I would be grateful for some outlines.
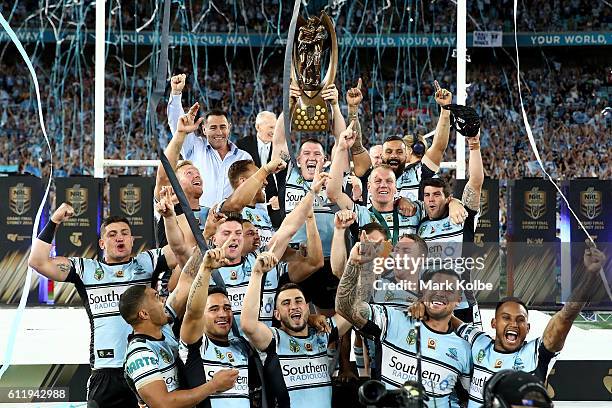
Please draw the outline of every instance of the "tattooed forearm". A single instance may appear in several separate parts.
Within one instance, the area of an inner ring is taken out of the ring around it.
[[[465,187],[463,192],[462,201],[465,206],[470,209],[474,211],[478,211],[480,207],[480,192],[475,190],[469,183]]]
[[[182,273],[186,274],[193,278],[197,275],[199,267],[202,262],[203,257],[199,249],[197,246],[192,255],[187,262],[183,268]]]
[[[358,286],[359,276],[362,269],[361,265],[355,265],[347,263],[338,287],[336,297],[336,310],[355,325],[360,328],[365,325],[367,316],[364,311],[364,305],[367,310],[367,306],[362,300],[358,299],[359,291]]]
[[[210,270],[201,267],[198,272],[198,273],[191,286],[188,297],[187,304],[187,311],[189,311],[192,317],[194,317],[202,315],[207,296],[208,288],[210,280]]]

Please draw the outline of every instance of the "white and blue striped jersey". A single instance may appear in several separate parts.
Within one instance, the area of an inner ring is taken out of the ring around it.
[[[409,217],[405,216],[398,212],[397,216],[399,224],[398,233],[398,239],[407,234],[416,234],[420,222],[425,215],[422,201],[414,201],[413,203],[416,207],[416,211],[415,215]],[[356,214],[359,227],[361,227],[369,223],[375,222],[382,225],[380,221],[372,210],[372,206],[368,207],[362,206],[364,205],[355,204],[353,210]],[[389,229],[390,236],[389,239],[393,239],[394,221],[394,213],[398,210],[394,209],[393,211],[379,211],[380,214],[386,223]]]
[[[454,331],[443,332],[433,331],[424,322],[421,327],[422,363],[422,383],[429,398],[427,407],[448,407],[459,408],[459,406],[450,396],[456,383],[460,382],[467,389],[469,385],[471,366],[470,346],[468,342],[460,337]],[[384,305],[370,305],[370,314],[372,322],[380,328],[381,355],[376,357],[376,364],[380,364],[380,379],[388,389],[394,389],[402,386],[408,380],[417,381],[416,334],[415,321],[403,311]]]
[[[337,207],[328,200],[325,188],[323,188],[315,199],[313,209],[317,226],[322,244],[323,256],[327,258],[331,252],[331,242],[333,237],[335,212],[337,211]],[[304,198],[310,189],[311,182],[304,179],[300,173],[299,168],[294,167],[290,162],[287,177],[284,200],[285,204],[285,215],[289,214]],[[304,224],[292,238],[291,243],[296,244],[307,241],[306,228]]]
[[[397,193],[400,197],[404,197],[414,201],[420,199],[419,194],[420,184],[422,180],[437,177],[436,173],[420,161],[406,165],[404,171],[400,177],[398,177],[396,181]]]
[[[211,408],[250,408],[249,381],[249,360],[245,346],[249,346],[243,338],[230,337],[227,342],[214,341],[205,335],[195,343],[188,345],[180,341],[179,354],[184,366],[184,376],[187,388],[193,388],[210,381],[217,372],[224,369],[235,369],[239,371],[238,377],[233,387],[221,393],[214,394],[209,397]]]
[[[250,222],[257,228],[260,239],[260,248],[266,248],[272,237],[275,232],[272,222],[268,214],[266,207],[258,206],[253,207],[247,206],[242,210],[241,215],[244,220],[248,220]]]
[[[244,300],[251,274],[256,262],[257,252],[253,252],[244,256],[239,264],[217,268],[225,284],[232,310],[234,319],[240,328],[240,318]],[[272,269],[266,273],[263,283],[262,298],[259,320],[270,326],[272,325],[275,295],[279,284],[280,277],[288,271],[287,262],[280,262]],[[210,285],[216,285],[211,277]]]
[[[469,403],[468,408],[478,408],[482,406],[484,385],[498,371],[509,369],[524,371],[536,375],[540,380],[545,381],[549,370],[554,363],[554,358],[559,354],[548,351],[545,347],[540,337],[525,343],[515,352],[501,352],[495,350],[495,340],[473,324],[464,324],[457,329],[457,333],[471,345],[471,356],[473,363],[473,371],[469,391]]]
[[[136,285],[142,285],[151,286],[153,276],[168,268],[161,249],[154,249],[142,252],[135,257],[126,262],[114,264],[108,264],[103,261],[75,257],[69,258],[71,269],[65,281],[75,284],[76,290],[82,300],[90,321],[91,336],[90,353],[90,364],[94,369],[123,367],[127,345],[127,337],[132,331],[131,326],[120,316],[119,309],[120,296],[130,287]]]
[[[283,331],[272,327],[273,339],[271,346],[274,344],[280,363],[286,387],[288,391],[292,408],[331,408],[331,402],[332,392],[330,371],[331,357],[328,353],[329,334],[317,332],[314,328],[309,327],[308,335],[303,337],[292,336]],[[336,325],[332,317],[328,322],[333,329]]]
[[[140,334],[130,334],[128,340],[127,352],[124,367],[125,377],[129,387],[138,395],[138,390],[149,383],[160,380],[164,382],[169,393],[180,388],[178,372],[176,361],[178,354],[179,345],[172,328],[170,324],[167,324],[162,327],[162,337],[157,339],[148,335]],[[166,306],[166,312],[176,320],[176,313],[168,306]]]

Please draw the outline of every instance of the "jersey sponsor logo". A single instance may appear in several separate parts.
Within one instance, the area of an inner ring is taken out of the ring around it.
[[[253,222],[254,220],[252,213],[249,211],[245,211],[246,217],[250,222]]]
[[[431,349],[435,350],[436,348],[436,343],[435,339],[428,338],[427,345],[429,349]]]
[[[485,351],[483,349],[479,350],[476,361],[480,364],[484,359],[485,355]],[[470,333],[466,332],[466,335]]]
[[[299,343],[298,343],[292,338],[290,338],[289,341],[289,350],[294,353],[298,353],[301,349]]]
[[[306,351],[311,352],[313,351],[313,348],[311,343],[306,342],[304,345]]]
[[[385,348],[383,352],[383,357],[382,376],[388,378],[394,382],[403,383],[409,380],[416,381],[418,376],[416,359],[411,356],[400,354]],[[422,382],[427,391],[437,390],[444,391],[454,386],[455,380],[451,380],[452,384],[447,381],[442,385],[442,377],[446,378],[450,375],[452,379],[457,377],[447,370],[441,367],[434,366],[426,362],[423,362],[422,369]]]
[[[432,225],[430,231],[431,234],[434,234],[436,231],[435,227]]]
[[[119,278],[123,278],[124,276],[124,271],[122,270],[118,270],[117,272],[116,270],[115,276]]]
[[[215,354],[217,359],[220,360],[224,360],[225,357],[217,347],[214,347]]]
[[[502,360],[499,359],[495,361],[494,369],[495,368],[501,368],[503,364]]]
[[[175,366],[172,370],[167,373],[161,375],[164,379],[168,392],[171,392],[179,388],[178,372]]]
[[[233,387],[228,390],[216,395],[229,396],[239,396],[243,397],[248,398],[249,391],[248,384],[248,368],[237,368],[239,372],[238,376],[235,383]],[[233,368],[230,366],[209,366],[205,364],[204,367],[207,379],[207,382],[211,381],[213,377],[218,371],[230,368]]]
[[[274,306],[274,299],[275,293],[263,293],[262,300],[262,306],[260,312],[260,317],[267,318],[271,318],[273,314]],[[268,281],[266,281],[266,287],[268,287]],[[274,285],[269,285],[272,286]]]
[[[449,348],[447,353],[445,354],[449,357],[457,361],[458,361],[458,353],[456,348]]]
[[[232,270],[230,273],[230,279],[232,280],[236,280],[237,278],[237,272],[236,270]]]
[[[416,330],[414,329],[410,329],[407,337],[406,338],[406,342],[409,344],[407,345],[412,345],[416,344]]]
[[[470,386],[469,394],[473,397],[477,398],[478,400],[482,400],[484,386],[489,378],[490,376],[489,374],[480,370],[475,369],[472,375]]]
[[[442,229],[442,231],[447,231],[452,230],[453,227],[451,225],[449,221],[447,221],[443,224]]]
[[[102,268],[99,267],[95,270],[94,274],[94,278],[99,281],[103,279],[104,276],[104,272]]]
[[[164,349],[160,349],[160,354],[161,358],[166,364],[170,364],[172,362],[172,358],[171,357]]]
[[[88,300],[92,314],[95,316],[101,314],[118,312],[120,296],[128,289],[129,285],[124,285],[120,286],[116,286],[108,288],[87,288]]]
[[[233,352],[227,352],[226,354],[229,361],[229,362],[234,363],[235,361],[234,357],[232,353]]]
[[[240,287],[233,287],[235,288],[229,287],[227,288],[228,294],[228,298],[230,301],[233,311],[241,310],[246,292],[247,286],[242,286]]]
[[[304,196],[303,192],[299,192],[286,191],[286,195],[285,199],[287,203],[289,203],[293,205],[297,205],[304,197]]]
[[[424,226],[423,224],[420,228],[419,226],[418,235],[422,236],[426,229],[426,228],[425,224]]]
[[[150,366],[158,366],[158,359],[151,357],[144,356],[138,358],[129,360],[129,364],[126,365],[126,371],[128,375],[132,375],[136,371],[141,368],[144,368]]]
[[[288,359],[282,359],[281,366],[286,385],[288,389],[298,386],[317,385],[315,384],[327,383],[331,381],[327,362],[327,356],[324,355],[317,358],[307,359],[296,359],[292,360]]]

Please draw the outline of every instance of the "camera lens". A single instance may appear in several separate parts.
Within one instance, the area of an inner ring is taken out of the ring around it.
[[[370,380],[363,384],[359,389],[359,393],[360,401],[365,404],[375,404],[383,398],[386,393],[386,389],[384,384],[380,381]]]

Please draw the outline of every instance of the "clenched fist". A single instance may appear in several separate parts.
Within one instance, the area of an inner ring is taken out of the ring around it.
[[[180,95],[185,85],[186,75],[184,74],[178,74],[180,75],[176,75],[171,78],[171,94],[174,95]]]
[[[59,224],[71,218],[74,214],[74,210],[72,206],[67,203],[62,203],[56,210],[51,217],[51,221],[57,224]]]

